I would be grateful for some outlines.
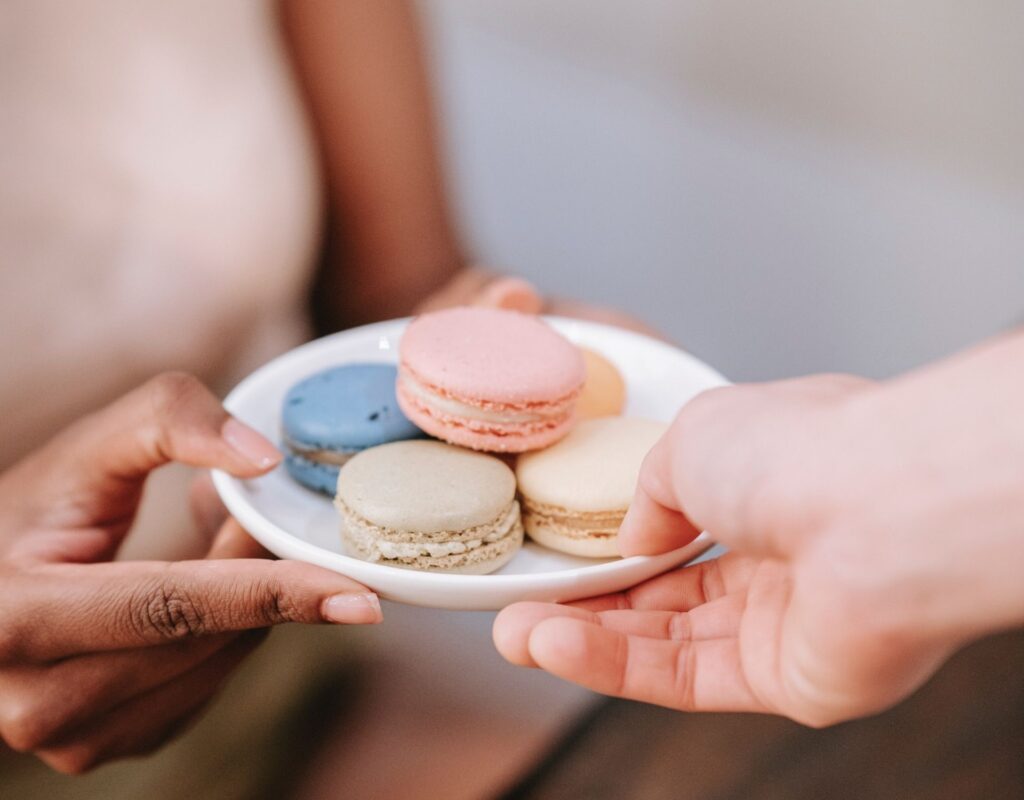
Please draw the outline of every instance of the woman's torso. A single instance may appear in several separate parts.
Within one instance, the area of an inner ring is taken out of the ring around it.
[[[302,302],[316,240],[318,197],[313,151],[300,104],[278,36],[272,3],[241,0],[160,2],[156,0],[91,0],[70,4],[21,0],[0,9],[0,319],[4,371],[0,383],[0,416],[5,422],[0,467],[39,442],[56,427],[161,369],[188,369],[217,385],[303,334]]]

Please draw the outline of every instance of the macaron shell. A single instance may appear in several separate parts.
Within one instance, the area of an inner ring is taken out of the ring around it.
[[[334,495],[340,467],[333,465],[315,462],[292,453],[285,455],[284,463],[286,470],[294,480],[308,488],[330,496]]]
[[[577,404],[577,412],[582,419],[587,419],[621,415],[626,401],[626,386],[620,372],[611,362],[601,355],[583,347],[581,351],[586,365],[586,378],[583,389]]]
[[[380,363],[355,363],[328,369],[311,375],[291,388],[285,398],[282,411],[282,426],[285,438],[296,446],[313,450],[356,451],[384,443],[423,436],[422,432],[402,413],[395,394],[397,371],[395,365]]]
[[[432,389],[459,400],[488,402],[511,405],[563,400],[579,393],[585,378],[585,364],[578,348],[537,317],[510,310],[464,307],[424,314],[412,321],[404,333],[400,345],[401,364]]]
[[[517,462],[516,473],[520,493],[527,499],[542,504],[584,512],[625,510],[632,500],[643,459],[668,426],[664,423],[634,418],[609,417],[581,422],[562,440],[548,449],[521,455]]]
[[[515,476],[511,469],[499,459],[439,442],[416,440],[383,445],[357,454],[340,470],[337,483],[338,500],[366,520],[383,528],[420,532],[459,531],[493,522],[508,506],[515,496]]]

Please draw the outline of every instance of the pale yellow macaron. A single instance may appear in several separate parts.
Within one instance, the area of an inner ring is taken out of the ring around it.
[[[646,454],[666,429],[666,424],[645,419],[608,417],[580,422],[568,436],[548,449],[519,456],[516,471],[524,528],[533,540],[552,549],[580,556],[601,558],[617,556],[617,533],[634,494],[642,462]]]
[[[619,371],[611,362],[601,355],[585,348],[581,348],[586,367],[586,378],[583,390],[577,405],[577,413],[581,419],[588,419],[620,415],[624,407],[626,398],[626,388],[625,383]]]

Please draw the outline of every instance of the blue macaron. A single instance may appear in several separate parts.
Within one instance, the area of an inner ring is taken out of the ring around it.
[[[397,371],[393,365],[380,363],[356,363],[327,369],[309,376],[292,387],[285,397],[282,410],[282,429],[286,468],[291,476],[304,486],[334,496],[339,468],[351,456],[367,448],[391,442],[426,436],[405,417],[398,405],[395,390]]]

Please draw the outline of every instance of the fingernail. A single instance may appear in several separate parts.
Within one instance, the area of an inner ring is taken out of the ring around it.
[[[222,427],[221,433],[222,437],[231,447],[256,466],[265,469],[275,465],[281,460],[281,454],[273,444],[258,432],[233,417],[229,417]]]
[[[382,618],[382,613],[378,597],[373,593],[365,594],[340,594],[330,597],[324,601],[322,608],[322,615],[327,621],[348,624],[371,624],[380,622]]]

